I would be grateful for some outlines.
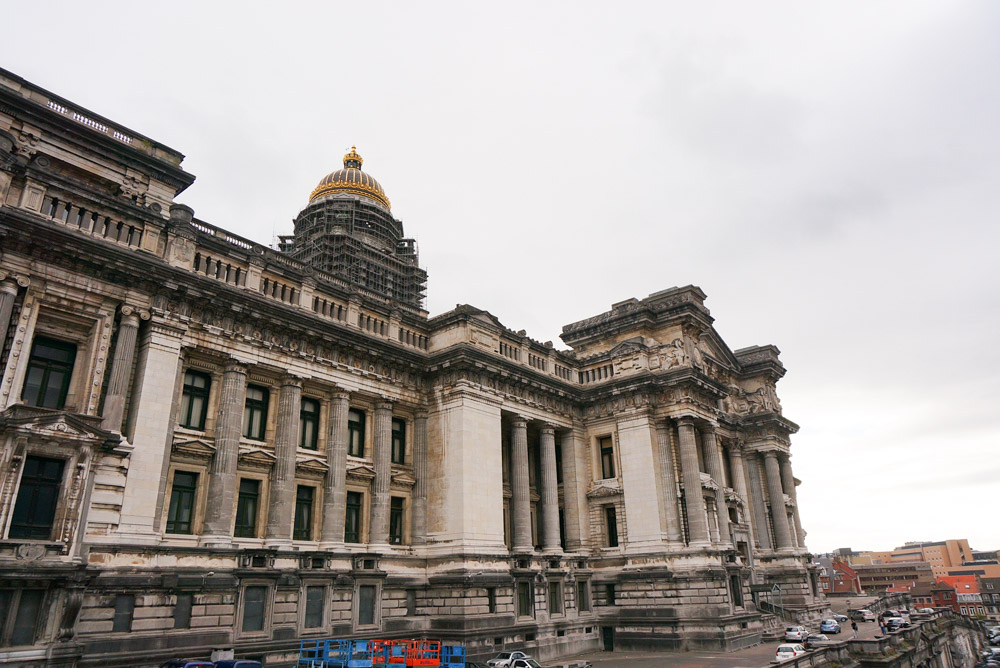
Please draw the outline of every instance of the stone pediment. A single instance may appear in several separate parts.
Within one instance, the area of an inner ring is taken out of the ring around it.
[[[362,480],[372,480],[375,476],[375,471],[373,467],[367,464],[351,464],[349,461],[347,468],[347,476]]]
[[[198,459],[209,460],[213,457],[216,451],[214,444],[204,439],[196,438],[183,438],[174,440],[171,447],[172,451],[175,455]]]
[[[398,471],[391,474],[391,485],[402,488],[412,488],[415,484],[416,481],[414,476],[409,471]]]
[[[95,418],[90,418],[63,411],[31,407],[17,404],[0,413],[0,427],[10,430],[25,432],[32,436],[65,439],[93,441],[102,444],[109,442],[113,446],[121,440],[118,434],[102,429]]]
[[[299,455],[296,459],[296,473],[301,475],[310,476],[325,476],[329,469],[326,463],[319,459],[313,457],[303,456]]]
[[[250,469],[267,470],[273,467],[276,458],[272,453],[260,448],[245,446],[241,445],[239,448],[238,459],[239,466]]]
[[[648,347],[642,337],[634,337],[618,344],[609,351],[610,357],[615,357],[633,355],[638,353],[647,351]]]
[[[712,479],[710,475],[706,473],[700,473],[701,485],[703,489],[717,490],[719,487],[716,482]]]
[[[589,498],[598,498],[609,497],[623,494],[623,490],[616,480],[611,481],[605,480],[594,482],[585,495]]]

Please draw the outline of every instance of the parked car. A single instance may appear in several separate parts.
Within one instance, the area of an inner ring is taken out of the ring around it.
[[[542,666],[532,659],[517,659],[512,663],[510,668],[542,668]]]
[[[820,626],[820,633],[830,633],[837,634],[841,633],[841,626],[833,619],[827,619],[823,620]]]
[[[804,627],[800,626],[790,626],[785,629],[784,640],[787,641],[795,641],[802,642],[807,637],[808,633]]]
[[[186,659],[177,659],[173,660],[169,660],[161,664],[160,668],[214,668],[214,664],[209,661]]]
[[[522,659],[527,659],[531,658],[526,653],[519,651],[512,652],[502,652],[492,659],[490,659],[487,663],[490,668],[513,668],[512,664],[515,660]]]
[[[925,614],[932,614],[936,611],[932,608],[919,608],[917,612]]]
[[[905,627],[909,627],[911,623],[902,617],[889,617],[885,619],[885,624],[888,631],[894,631]]]
[[[859,610],[851,611],[850,615],[852,619],[859,621],[868,622],[874,622],[876,619],[876,615],[869,610],[865,609],[861,609]]]
[[[827,642],[831,639],[823,634],[809,634],[803,643],[805,648],[811,650],[818,646],[819,643]]]
[[[214,663],[214,668],[263,668],[261,662],[254,660],[221,660]]]
[[[775,658],[771,663],[777,663],[789,659],[801,656],[807,653],[806,648],[801,644],[782,644],[777,647]]]
[[[832,613],[832,618],[839,623],[846,622],[850,619],[845,615],[837,613]]]

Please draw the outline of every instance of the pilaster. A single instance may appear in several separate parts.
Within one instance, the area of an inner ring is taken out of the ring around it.
[[[285,376],[282,380],[279,395],[275,437],[275,462],[271,475],[266,545],[274,547],[289,545],[291,538],[295,498],[295,460],[299,439],[301,395],[302,389],[301,379],[291,376]]]
[[[241,435],[246,396],[247,367],[236,360],[231,360],[224,370],[216,425],[215,452],[211,463],[208,492],[210,502],[207,506],[201,544],[212,546],[227,546],[232,543],[233,517],[235,506],[238,448]]]

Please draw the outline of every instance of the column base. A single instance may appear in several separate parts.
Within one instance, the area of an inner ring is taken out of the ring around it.
[[[546,556],[563,556],[563,551],[561,547],[546,547],[542,549],[542,554]]]
[[[217,548],[229,548],[233,547],[233,537],[226,535],[202,535],[199,539],[198,543],[200,547]]]
[[[292,541],[288,538],[265,538],[264,547],[270,549],[276,549],[280,550],[285,549],[290,549],[292,546]]]
[[[341,541],[326,541],[320,543],[317,548],[321,551],[345,551],[345,543]]]

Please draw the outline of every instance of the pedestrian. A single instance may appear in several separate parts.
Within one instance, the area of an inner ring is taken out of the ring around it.
[[[880,629],[881,633],[883,636],[887,635],[887,629],[884,617],[880,615],[878,622]]]
[[[853,638],[857,638],[858,636],[858,626],[856,621],[852,619],[851,626],[853,633]]]

